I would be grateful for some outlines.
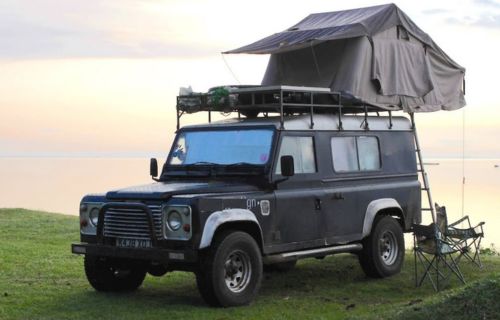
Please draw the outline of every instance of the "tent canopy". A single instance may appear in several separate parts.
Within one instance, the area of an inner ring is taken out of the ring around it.
[[[463,88],[465,69],[452,60],[446,53],[402,11],[394,3],[364,8],[342,11],[312,14],[286,30],[272,35],[251,44],[224,53],[272,54],[261,85],[283,85],[327,87],[335,91],[346,92],[367,103],[387,110],[402,109],[408,112],[423,111],[452,110],[463,107],[465,103]]]

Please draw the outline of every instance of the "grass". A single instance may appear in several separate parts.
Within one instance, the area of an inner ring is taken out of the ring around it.
[[[122,294],[105,294],[94,291],[86,281],[83,271],[83,257],[70,254],[70,243],[79,241],[78,217],[69,216],[19,209],[0,209],[0,319],[241,319],[448,319],[494,319],[500,312],[500,256],[484,256],[484,268],[480,270],[468,263],[462,263],[462,269],[469,284],[463,286],[454,280],[450,284],[450,288],[436,294],[428,283],[419,289],[414,287],[413,272],[413,256],[408,253],[403,270],[399,275],[381,280],[368,279],[364,276],[355,257],[351,255],[340,255],[326,258],[322,261],[311,259],[300,261],[295,269],[286,274],[272,273],[266,274],[259,295],[252,305],[245,307],[222,309],[209,308],[202,300],[197,291],[194,277],[191,273],[174,272],[160,278],[148,276],[144,284],[137,292]]]

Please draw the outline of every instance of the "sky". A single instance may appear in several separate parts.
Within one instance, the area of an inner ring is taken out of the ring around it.
[[[192,86],[195,91],[204,91],[213,86],[228,84],[259,84],[266,66],[268,55],[221,55],[222,51],[236,48],[292,26],[310,13],[340,10],[382,4],[371,1],[274,1],[112,0],[30,0],[1,0],[0,6],[0,157],[75,156],[143,156],[164,155],[168,152],[175,130],[175,99],[180,87]],[[396,1],[398,6],[446,52],[457,62],[466,68],[466,106],[464,110],[417,115],[422,147],[427,157],[461,157],[464,144],[466,157],[500,158],[500,96],[496,79],[500,73],[498,54],[500,50],[500,1],[489,0],[439,1]],[[206,121],[199,114],[182,120],[184,124]]]

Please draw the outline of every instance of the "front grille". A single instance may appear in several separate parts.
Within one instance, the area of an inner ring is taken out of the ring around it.
[[[104,217],[104,236],[107,237],[133,238],[134,239],[151,239],[146,213],[139,209],[111,208],[106,211]],[[152,213],[154,225],[155,235],[157,239],[162,237],[162,231],[161,226],[162,222],[161,205],[155,205],[147,204]]]

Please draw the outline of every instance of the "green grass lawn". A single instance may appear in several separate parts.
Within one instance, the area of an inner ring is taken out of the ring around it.
[[[217,319],[388,319],[495,319],[500,313],[500,256],[483,256],[484,268],[480,270],[467,262],[460,265],[468,283],[465,287],[452,280],[448,289],[436,294],[428,283],[420,288],[414,288],[413,269],[413,256],[408,253],[402,273],[391,278],[376,280],[366,278],[358,264],[357,258],[351,255],[340,255],[328,257],[323,260],[309,259],[300,261],[295,269],[286,274],[274,273],[266,274],[258,297],[250,306],[224,309],[209,308],[198,294],[193,273],[174,272],[160,278],[148,276],[140,289],[134,293],[118,294],[105,294],[94,291],[87,282],[83,270],[83,257],[70,254],[70,243],[79,241],[78,217],[69,216],[18,209],[0,209],[0,319]]]

